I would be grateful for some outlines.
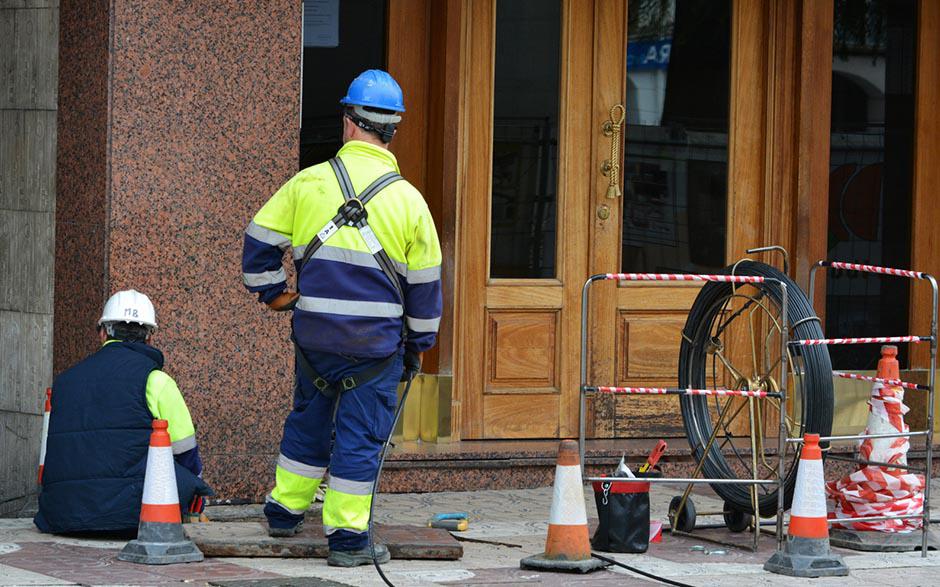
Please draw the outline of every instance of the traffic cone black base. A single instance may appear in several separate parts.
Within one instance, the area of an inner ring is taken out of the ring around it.
[[[922,530],[902,533],[890,533],[875,531],[868,531],[833,529],[830,532],[830,542],[833,546],[860,551],[873,552],[908,552],[921,550],[922,545]],[[940,541],[935,533],[931,531],[928,534],[928,550],[940,550]]]
[[[841,556],[831,552],[828,538],[818,539],[795,537],[788,537],[785,551],[777,551],[765,564],[763,568],[768,571],[789,576],[813,578],[814,577],[847,576],[849,571]]]
[[[554,559],[546,557],[544,553],[543,554],[526,557],[520,561],[520,568],[524,569],[550,571],[560,571],[586,573],[601,569],[609,564],[597,558],[592,558],[581,560],[572,560]]]
[[[181,526],[162,523],[140,522],[139,535],[145,535],[149,538],[145,542],[138,539],[130,541],[124,548],[118,556],[119,560],[143,564],[151,564],[155,565],[194,562],[202,561],[204,557],[202,553],[193,542],[186,537]]]

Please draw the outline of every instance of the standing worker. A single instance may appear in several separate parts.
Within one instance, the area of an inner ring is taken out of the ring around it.
[[[266,499],[265,511],[271,536],[290,536],[298,532],[327,467],[331,473],[323,508],[323,522],[330,549],[328,565],[352,567],[372,562],[367,533],[372,490],[382,446],[391,429],[397,398],[397,383],[420,369],[422,352],[434,346],[442,309],[440,273],[441,251],[433,220],[420,192],[400,176],[397,160],[388,148],[405,109],[400,86],[387,72],[369,69],[355,79],[343,100],[343,146],[332,160],[304,169],[282,186],[254,217],[246,230],[242,264],[244,285],[275,311],[293,310],[292,326],[296,360],[293,410],[285,422],[276,471],[276,486]],[[281,255],[291,245],[298,276],[298,293],[288,292]],[[376,545],[377,561],[386,563],[390,557],[385,545]]]
[[[147,296],[134,290],[116,292],[105,304],[98,326],[98,335],[102,343],[98,351],[59,375],[54,382],[45,462],[38,511],[33,521],[41,532],[56,533],[134,531],[138,528],[153,419],[167,420],[174,458],[178,494],[185,518],[196,518],[201,514],[204,504],[203,496],[212,494],[201,478],[202,464],[190,414],[177,384],[163,369],[164,361],[162,352],[150,345],[151,336],[157,325],[154,307]]]

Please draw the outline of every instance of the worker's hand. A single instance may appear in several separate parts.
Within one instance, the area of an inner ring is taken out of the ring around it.
[[[299,298],[299,293],[286,291],[281,293],[271,301],[266,304],[274,311],[288,311],[293,310]]]
[[[400,381],[406,381],[411,377],[415,376],[420,371],[422,359],[422,353],[406,350],[403,361],[403,372]]]

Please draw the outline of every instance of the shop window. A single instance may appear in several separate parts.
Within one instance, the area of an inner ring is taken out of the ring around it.
[[[834,11],[831,136],[828,227],[828,258],[908,269],[910,262],[914,113],[916,1],[835,0]],[[908,334],[909,282],[903,279],[879,277],[861,272],[830,272],[826,301],[826,334],[831,337]],[[833,365],[839,369],[875,369],[880,355],[875,347],[865,346],[830,346]],[[906,365],[906,345],[900,345],[899,361]]]
[[[556,224],[561,15],[561,3],[541,0],[498,0],[496,12],[496,39],[494,96],[493,160],[490,275],[495,278],[552,278],[556,271]]]
[[[299,168],[303,169],[333,157],[342,144],[342,125],[340,100],[344,95],[349,84],[358,74],[367,69],[386,69],[387,0],[303,0],[304,27]]]
[[[622,270],[633,272],[707,272],[725,266],[730,74],[731,0],[630,0],[628,8],[627,82],[623,212]]]

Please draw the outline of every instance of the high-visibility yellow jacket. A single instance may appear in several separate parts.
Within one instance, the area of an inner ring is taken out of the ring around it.
[[[309,259],[298,282],[300,297],[293,313],[294,334],[303,349],[368,358],[386,357],[401,347],[402,319],[407,326],[407,349],[421,352],[433,346],[441,317],[441,250],[433,220],[421,193],[404,179],[388,186],[367,203],[368,223],[395,266],[404,300],[379,266],[356,227],[343,226]],[[319,231],[335,216],[344,199],[339,184],[328,162],[302,170],[281,187],[254,217],[245,232],[242,264],[244,285],[252,292],[257,292],[262,303],[271,300],[286,289],[286,276],[282,263],[283,251],[292,246],[296,269],[307,246]],[[362,141],[348,141],[339,152],[357,195],[382,174],[400,171],[395,156],[386,149]]]

